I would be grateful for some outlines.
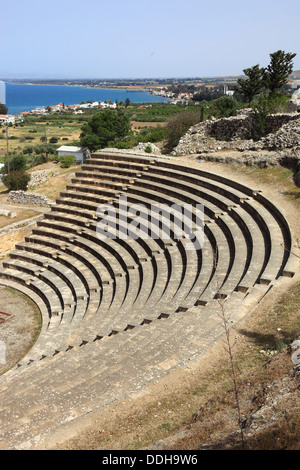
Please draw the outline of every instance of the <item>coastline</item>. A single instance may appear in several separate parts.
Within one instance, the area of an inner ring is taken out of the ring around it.
[[[63,102],[67,106],[79,107],[78,103],[106,103],[110,100],[115,102],[129,98],[131,102],[144,103],[150,103],[159,101],[168,102],[168,97],[163,96],[150,87],[142,87],[138,85],[130,86],[124,86],[121,83],[112,87],[110,83],[103,87],[97,84],[64,83],[54,82],[48,84],[40,82],[36,83],[32,81],[11,81],[5,82],[10,89],[10,94],[11,98],[8,105],[8,114],[13,115],[18,115],[22,113],[33,112],[36,110],[40,110],[49,106],[54,108]]]
[[[137,86],[131,85],[133,86],[117,85],[110,84],[106,86],[104,85],[99,85],[93,86],[89,85],[65,83],[54,83],[44,82],[46,83],[38,82],[31,82],[8,80],[4,82],[16,85],[39,86],[55,86],[74,87],[78,87],[88,89],[123,90],[130,92],[143,92],[150,93],[155,90],[163,88],[160,86],[153,86],[149,87]]]

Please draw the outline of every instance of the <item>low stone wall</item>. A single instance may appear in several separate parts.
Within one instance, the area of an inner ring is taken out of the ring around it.
[[[29,182],[28,187],[34,187],[44,183],[48,181],[49,177],[49,175],[48,171],[37,171],[30,174],[31,178]]]
[[[49,206],[55,203],[46,196],[42,194],[24,191],[19,190],[21,191],[10,191],[8,199],[8,202],[15,204],[26,205]]]

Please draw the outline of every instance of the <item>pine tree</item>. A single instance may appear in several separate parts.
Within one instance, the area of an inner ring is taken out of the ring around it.
[[[263,81],[264,74],[265,70],[264,68],[260,68],[258,64],[252,67],[242,70],[247,78],[246,79],[242,78],[237,79],[237,86],[234,88],[247,99],[248,105],[250,107],[251,102],[255,96],[259,94],[262,90],[264,86]]]
[[[287,82],[289,76],[293,70],[293,64],[292,60],[296,55],[296,53],[286,53],[282,50],[278,50],[278,51],[270,54],[271,61],[264,73],[264,80],[266,87],[269,91],[271,95],[277,94],[276,92],[280,91]]]

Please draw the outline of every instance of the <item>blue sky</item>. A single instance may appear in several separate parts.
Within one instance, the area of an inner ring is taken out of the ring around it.
[[[214,0],[104,0],[53,0],[46,2],[39,0],[1,1],[0,78],[28,77],[33,78],[95,78],[196,77],[233,75],[242,74],[242,70],[258,63],[263,67],[269,64],[269,54],[279,49],[297,53],[294,63],[294,70],[300,70],[300,47],[299,0],[288,0],[284,2],[277,0]]]

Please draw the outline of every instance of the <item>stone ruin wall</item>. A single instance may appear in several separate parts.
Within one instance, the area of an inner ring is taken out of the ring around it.
[[[181,138],[177,147],[173,150],[172,155],[205,154],[222,150],[255,151],[259,150],[276,151],[280,151],[286,149],[293,149],[300,150],[300,113],[292,113],[276,114],[268,116],[267,122],[270,132],[265,136],[258,140],[252,139],[253,131],[253,124],[251,114],[248,109],[246,113],[228,118],[215,119],[207,120],[191,127],[185,135]]]
[[[42,194],[30,192],[20,190],[18,191],[10,191],[7,201],[10,203],[23,205],[36,206],[50,206],[55,203],[46,196]]]
[[[253,130],[253,124],[250,114],[246,115],[242,115],[234,117],[215,120],[210,120],[206,127],[208,134],[218,140],[225,141],[237,138],[248,140],[252,138]],[[292,121],[300,119],[300,114],[278,114],[267,116],[267,125],[269,130],[269,134],[275,133],[284,125]]]
[[[28,185],[29,189],[31,186],[32,188],[39,185],[44,183],[48,181],[49,179],[49,172],[45,170],[41,170],[43,171],[35,171],[30,174],[31,178]]]

